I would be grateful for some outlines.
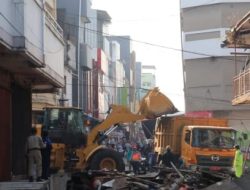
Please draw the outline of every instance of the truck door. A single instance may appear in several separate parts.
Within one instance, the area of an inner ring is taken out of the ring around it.
[[[189,163],[191,156],[191,131],[184,128],[183,132],[182,141],[181,155],[184,161],[184,163],[189,165]]]

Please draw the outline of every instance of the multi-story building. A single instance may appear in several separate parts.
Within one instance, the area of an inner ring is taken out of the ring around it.
[[[75,69],[76,71],[76,49],[74,44],[68,39],[63,39],[65,44],[64,45],[64,86],[53,93],[33,93],[32,96],[32,124],[41,124],[41,119],[39,118],[43,117],[43,108],[47,106],[63,105],[72,106],[72,74]],[[56,4],[57,6],[56,0],[47,0],[45,3],[46,9],[50,14],[52,19],[55,20],[57,19],[57,9]]]
[[[156,77],[155,73],[156,71],[156,67],[153,65],[142,65],[141,83],[141,98],[145,96],[148,91],[149,90],[154,88],[155,86],[156,88]]]
[[[123,66],[125,70],[125,86],[128,88],[121,88],[119,89],[120,97],[122,97],[123,101],[128,101],[124,104],[127,105],[134,105],[130,102],[132,102],[132,98],[131,100],[132,95],[130,91],[131,87],[131,83],[130,83],[133,77],[132,75],[131,66],[131,43],[130,36],[111,36],[109,37],[110,41],[115,41],[119,43],[120,45],[120,60],[123,64]]]
[[[245,128],[250,122],[246,119],[250,112],[250,108],[248,107],[232,106],[231,101],[233,95],[232,86],[232,80],[234,75],[243,67],[245,60],[245,56],[239,56],[237,59],[239,64],[235,64],[234,57],[231,49],[221,47],[222,42],[226,35],[226,31],[240,19],[244,15],[248,12],[250,4],[250,0],[239,0],[235,1],[231,0],[198,0],[181,0],[181,9],[183,45],[183,64],[184,80],[185,102],[186,112],[203,111],[208,111],[215,117],[225,117],[229,119],[230,125],[240,128]]]
[[[142,73],[142,63],[140,62],[136,62],[135,65],[135,83],[134,81],[135,85],[135,103],[136,107],[135,110],[138,110],[139,109],[139,105],[141,100],[141,91],[144,91],[141,89],[142,81],[141,83]]]
[[[135,88],[138,90],[140,90],[141,86],[141,82],[142,68],[142,63],[140,62],[136,62],[135,69]]]
[[[137,108],[136,101],[136,72],[135,74],[136,66],[136,52],[134,51],[132,51],[130,55],[130,72],[129,76],[130,74],[129,89],[129,94],[130,106],[130,110],[133,112],[135,112]]]
[[[250,18],[250,13],[249,11],[246,15],[235,24],[227,34],[226,38],[223,42],[223,46],[230,47],[228,48],[233,48],[232,51],[234,52],[238,52],[238,48],[242,49],[243,48],[244,49],[244,53],[237,53],[235,54],[236,58],[235,60],[235,64],[239,64],[237,62],[238,56],[242,56],[243,55],[247,56],[247,58],[244,65],[241,70],[238,71],[234,77],[233,82],[233,95],[232,104],[235,105],[242,105],[249,104],[250,102],[250,67],[249,63],[250,61],[249,57],[250,41],[250,26],[249,22]]]
[[[57,11],[58,9],[57,18],[59,23],[62,27],[64,32],[64,38],[72,43],[76,48],[75,55],[76,68],[72,68],[72,79],[71,83],[66,77],[67,83],[71,84],[72,88],[72,106],[79,107],[86,111],[90,108],[89,100],[91,95],[91,83],[90,85],[91,72],[93,65],[92,53],[92,49],[91,44],[88,44],[86,40],[86,32],[87,30],[86,25],[90,22],[89,15],[91,7],[91,0],[70,0],[72,1],[64,0],[57,0]],[[66,61],[66,65],[68,64]]]
[[[108,59],[106,55],[102,49],[98,47],[97,54],[96,71],[96,73],[94,83],[95,88],[94,93],[95,91],[95,98],[94,96],[95,101],[94,106],[95,110],[94,112],[94,116],[98,118],[104,119],[106,115],[105,114],[105,113],[108,109],[108,100],[107,87],[106,89],[107,85],[108,82],[106,77],[109,71],[108,70]]]
[[[127,98],[126,96],[124,100],[124,96],[122,96],[121,89],[124,89],[125,87],[125,72],[124,67],[120,59],[120,45],[119,43],[115,41],[111,41],[110,43],[111,47],[111,56],[110,71],[110,75],[113,80],[113,84],[112,87],[114,90],[114,104],[127,105]]]
[[[0,99],[0,111],[1,115],[0,120],[1,125],[0,130],[0,137],[1,141],[0,148],[0,181],[11,179],[12,175],[26,174],[26,161],[24,155],[25,145],[26,139],[29,134],[31,126],[32,104],[32,93],[37,93],[54,92],[58,88],[62,88],[64,84],[64,49],[63,32],[54,18],[56,12],[53,8],[55,1],[40,1],[36,0],[32,1],[16,1],[2,0],[0,8]]]
[[[72,101],[73,94],[72,87],[73,74],[76,69],[76,48],[74,44],[69,40],[64,40],[66,41],[65,50],[65,54],[64,69],[64,88],[62,89],[61,90],[59,94],[59,100],[58,102],[62,105],[68,106],[72,106],[73,99]]]
[[[106,113],[109,109],[109,105],[112,101],[114,92],[113,91],[113,87],[111,91],[110,90],[109,66],[110,58],[110,43],[105,35],[106,32],[109,24],[110,24],[111,18],[106,11],[98,10],[96,10],[96,25],[93,27],[96,27],[95,34],[97,38],[97,48],[95,54],[96,54],[96,58],[93,65],[93,72],[92,76],[93,88],[93,106],[92,111],[91,111],[94,117],[98,118],[102,118],[102,119],[106,117]]]

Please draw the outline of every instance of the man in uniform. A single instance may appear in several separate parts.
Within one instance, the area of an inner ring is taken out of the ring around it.
[[[52,143],[48,135],[49,135],[47,130],[46,132],[45,129],[42,133],[42,139],[45,144],[46,144],[46,148],[41,149],[42,159],[42,179],[47,180],[50,175],[50,170],[49,172],[50,166],[50,158],[52,147]]]
[[[41,181],[42,169],[42,164],[41,149],[46,147],[46,146],[43,142],[41,137],[37,136],[36,135],[37,131],[35,127],[32,127],[31,130],[31,135],[28,137],[26,145],[26,149],[28,158],[28,169],[29,181],[32,182],[33,182],[33,176],[36,170],[36,173],[37,181]]]
[[[235,155],[233,165],[234,170],[235,174],[236,177],[239,178],[242,176],[243,172],[243,155],[240,149],[239,145],[236,145],[234,146],[236,150],[235,153]]]

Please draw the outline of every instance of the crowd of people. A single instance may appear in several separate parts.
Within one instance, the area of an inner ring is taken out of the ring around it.
[[[132,169],[135,174],[141,173],[145,173],[147,171],[154,171],[154,166],[159,165],[161,165],[167,167],[172,167],[171,163],[172,163],[178,168],[182,168],[184,163],[183,163],[182,159],[173,154],[170,146],[165,147],[165,151],[158,155],[158,153],[154,151],[154,145],[152,140],[147,142],[142,143],[141,141],[136,142],[131,140],[124,137],[120,139],[110,138],[109,137],[105,143],[106,146],[120,153],[123,157],[128,170]]]
[[[171,148],[169,145],[165,147],[165,150],[160,154],[154,152],[154,145],[152,140],[147,143],[143,143],[140,141],[136,142],[129,139],[124,138],[120,139],[110,139],[106,142],[108,147],[113,149],[121,153],[127,166],[128,166],[130,171],[132,167],[134,173],[137,174],[141,172],[152,171],[154,170],[154,166],[158,165],[159,166],[169,167],[170,168],[174,166],[178,168],[184,168],[184,162],[182,158],[172,152]],[[243,155],[238,144],[235,147],[236,150],[233,165],[233,176],[238,178],[242,176],[243,170]]]
[[[166,146],[165,151],[158,155],[154,150],[154,145],[152,140],[146,143],[132,141],[124,137],[122,138],[109,138],[103,143],[109,148],[115,150],[120,153],[124,160],[130,171],[132,167],[134,174],[139,174],[140,172],[153,171],[155,165],[162,165],[169,168],[173,167],[173,163],[177,168],[183,168],[184,164],[183,160],[175,155],[173,153],[170,146]],[[34,126],[31,130],[31,135],[27,138],[26,149],[26,153],[28,164],[28,171],[29,181],[32,182],[34,181],[34,176],[36,176],[36,181],[47,180],[50,175],[50,158],[52,146],[52,143],[48,136],[48,131],[42,131],[42,137],[36,135],[37,132]],[[235,148],[236,149],[234,161],[233,166],[236,177],[241,177],[243,168],[243,156],[238,145],[236,145]]]

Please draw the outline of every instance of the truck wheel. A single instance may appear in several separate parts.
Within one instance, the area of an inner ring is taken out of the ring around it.
[[[107,149],[102,149],[95,154],[90,161],[90,169],[94,170],[98,170],[103,169],[105,168],[109,170],[113,170],[115,169],[119,171],[123,171],[125,170],[125,166],[123,160],[122,155],[117,152],[113,150]]]

